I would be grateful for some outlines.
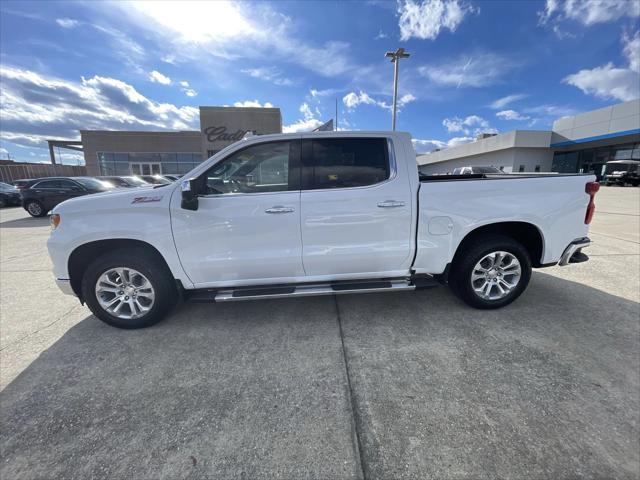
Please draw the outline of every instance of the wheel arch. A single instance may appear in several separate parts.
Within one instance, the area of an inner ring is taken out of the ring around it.
[[[537,226],[528,222],[508,221],[488,224],[480,226],[468,232],[463,238],[458,245],[452,259],[452,265],[464,250],[467,243],[478,236],[486,234],[499,234],[507,236],[519,242],[525,247],[529,254],[533,268],[542,266],[542,260],[544,252],[544,236]]]
[[[81,284],[84,273],[91,262],[93,260],[105,253],[121,249],[134,249],[143,250],[154,256],[173,277],[171,270],[165,259],[156,247],[144,241],[133,239],[122,238],[118,239],[109,239],[93,241],[79,246],[74,249],[70,255],[68,261],[68,270],[71,287],[80,300],[83,301]]]

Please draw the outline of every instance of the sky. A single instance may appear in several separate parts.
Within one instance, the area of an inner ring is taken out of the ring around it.
[[[284,132],[309,131],[335,116],[336,101],[340,130],[390,130],[394,66],[383,55],[402,46],[411,56],[400,63],[397,129],[411,133],[418,153],[468,142],[480,133],[499,133],[517,129],[548,130],[558,118],[640,97],[640,0],[544,0],[536,1],[446,0],[354,1],[200,2],[130,1],[109,2],[3,1],[0,5],[0,158],[48,163],[47,139],[79,139],[78,129],[147,130],[199,130],[198,105],[273,106],[281,108]],[[61,151],[63,163],[81,162],[82,155]]]

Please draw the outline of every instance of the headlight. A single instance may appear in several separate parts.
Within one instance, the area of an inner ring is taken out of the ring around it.
[[[60,224],[61,218],[59,214],[53,214],[50,216],[50,220],[51,230],[55,230],[59,225]]]

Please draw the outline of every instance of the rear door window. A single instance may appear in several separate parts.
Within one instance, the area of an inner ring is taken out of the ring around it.
[[[60,182],[57,180],[45,180],[35,184],[32,188],[48,188],[52,189],[56,188],[61,188]]]
[[[303,188],[307,190],[362,187],[378,184],[390,178],[390,168],[387,138],[328,138],[326,139],[312,139],[304,140],[303,149]]]

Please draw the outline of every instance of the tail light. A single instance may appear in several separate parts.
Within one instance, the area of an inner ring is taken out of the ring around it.
[[[599,190],[600,186],[598,182],[588,182],[585,186],[585,191],[590,197],[585,217],[585,224],[590,224],[592,220],[595,210],[595,206],[594,199],[596,194]]]

